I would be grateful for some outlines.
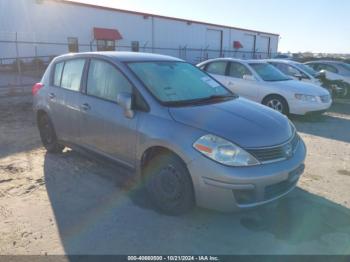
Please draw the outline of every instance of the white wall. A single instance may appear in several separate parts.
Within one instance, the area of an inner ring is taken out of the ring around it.
[[[42,4],[37,4],[35,0],[0,0],[0,40],[15,40],[16,31],[19,41],[30,41],[60,43],[63,45],[47,45],[19,44],[18,57],[56,55],[68,52],[67,37],[77,37],[80,45],[79,51],[90,51],[89,43],[93,38],[92,31],[94,27],[118,29],[123,37],[117,44],[117,50],[127,50],[122,46],[131,46],[131,41],[140,41],[140,51],[152,51],[152,44],[154,52],[177,56],[195,63],[202,56],[216,57],[220,55],[219,50],[215,51],[209,49],[217,49],[218,45],[214,45],[212,40],[208,40],[207,29],[221,30],[223,35],[222,42],[222,48],[227,51],[224,56],[234,56],[233,41],[240,41],[244,47],[241,51],[252,51],[251,43],[247,34],[258,34],[256,46],[259,52],[261,47],[258,33],[241,30],[195,23],[189,24],[185,21],[173,20],[151,16],[146,19],[141,15],[67,4],[50,1],[46,1]],[[9,57],[16,57],[16,49],[14,44],[0,43],[0,58]],[[271,52],[277,52],[278,36],[268,35],[271,39]],[[180,50],[179,47],[195,48],[199,50]],[[170,48],[174,50],[166,50],[162,48]],[[149,49],[142,49],[143,45]]]

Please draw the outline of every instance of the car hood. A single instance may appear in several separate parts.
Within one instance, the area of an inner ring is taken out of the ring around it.
[[[288,119],[283,115],[269,108],[242,98],[238,98],[233,100],[219,103],[178,108],[174,107],[169,108],[169,112],[175,121],[206,131],[207,133],[216,135],[226,139],[244,148],[251,148],[271,146],[280,144],[288,140],[291,136],[293,131]]]
[[[270,82],[271,85],[279,88],[283,88],[295,93],[299,93],[303,94],[321,96],[325,95],[329,95],[329,92],[325,89],[315,84],[311,83],[304,82],[296,80],[290,80],[288,81],[287,81]]]
[[[328,80],[341,80],[348,83],[349,85],[350,83],[350,76],[348,76],[348,77],[337,74],[332,72],[326,71],[325,70],[325,75]]]

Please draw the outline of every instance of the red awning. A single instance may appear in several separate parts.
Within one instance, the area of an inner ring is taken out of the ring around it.
[[[243,45],[239,42],[241,41],[235,41],[233,42],[233,46],[236,50],[237,49],[243,48]]]
[[[121,40],[122,38],[122,37],[118,30],[114,29],[99,28],[95,28],[93,29],[94,35],[94,39],[99,40]]]

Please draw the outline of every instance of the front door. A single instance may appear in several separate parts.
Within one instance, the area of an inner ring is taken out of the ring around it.
[[[86,91],[86,95],[82,97],[81,103],[82,123],[80,133],[81,144],[86,147],[131,166],[134,166],[134,162],[136,151],[136,126],[138,117],[138,113],[132,118],[125,117],[123,109],[116,103],[118,94],[122,92],[132,93],[133,89],[132,85],[116,67],[109,62],[97,59],[90,60],[89,70],[87,76]]]
[[[252,72],[244,65],[238,62],[230,62],[228,67],[227,74],[226,83],[225,85],[231,90],[237,94],[241,96],[254,101],[258,101],[258,82],[254,78]]]

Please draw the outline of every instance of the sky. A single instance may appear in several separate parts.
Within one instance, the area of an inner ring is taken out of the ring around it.
[[[280,34],[279,49],[280,52],[306,52],[308,51],[316,53],[350,53],[350,0],[73,0],[75,1],[136,11],[200,21],[275,33]]]

